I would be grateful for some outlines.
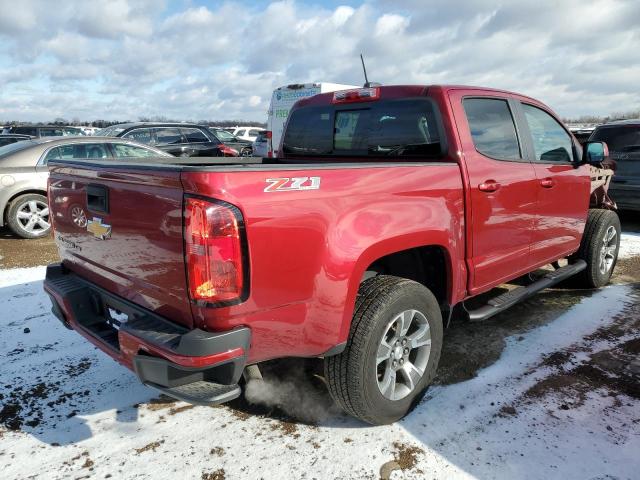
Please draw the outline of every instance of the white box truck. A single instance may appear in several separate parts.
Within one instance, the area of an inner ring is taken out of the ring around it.
[[[268,113],[267,130],[260,134],[254,145],[254,155],[269,157],[277,157],[280,143],[285,123],[291,108],[297,100],[315,95],[321,93],[331,92],[339,90],[361,88],[358,86],[322,82],[320,83],[293,84],[277,88],[273,93]]]

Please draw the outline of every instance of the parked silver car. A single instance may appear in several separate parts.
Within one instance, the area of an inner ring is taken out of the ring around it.
[[[6,225],[17,235],[24,238],[39,238],[48,234],[50,229],[49,212],[46,195],[48,172],[47,162],[52,159],[71,159],[158,157],[166,157],[171,155],[155,148],[126,139],[102,137],[50,137],[46,138],[26,140],[0,147],[0,214],[0,227]],[[86,222],[85,214],[82,210],[70,213],[76,222]]]

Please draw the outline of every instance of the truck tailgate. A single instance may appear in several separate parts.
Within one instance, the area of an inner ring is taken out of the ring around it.
[[[103,288],[184,326],[191,327],[193,323],[185,275],[182,223],[183,194],[179,171],[123,168],[115,166],[101,168],[94,165],[85,167],[78,163],[71,165],[52,165],[49,183],[49,199],[55,237],[63,263],[69,269]]]

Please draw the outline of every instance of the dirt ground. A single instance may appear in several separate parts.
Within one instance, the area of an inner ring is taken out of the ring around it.
[[[14,236],[7,227],[0,228],[0,269],[4,269],[36,266],[49,264],[59,260],[58,250],[53,239],[52,235],[39,239],[24,239]]]

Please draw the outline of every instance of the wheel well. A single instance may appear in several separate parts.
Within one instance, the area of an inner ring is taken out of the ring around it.
[[[33,189],[26,190],[20,191],[11,196],[8,200],[5,205],[4,212],[2,212],[2,218],[4,223],[6,224],[8,211],[13,200],[20,196],[28,194],[37,194],[42,195],[46,197],[47,196],[47,192],[43,190]]]
[[[423,246],[393,253],[380,258],[373,262],[366,270],[362,280],[380,274],[398,276],[416,281],[427,287],[434,295],[441,306],[448,306],[447,291],[447,276],[448,272],[445,249],[439,246]]]

